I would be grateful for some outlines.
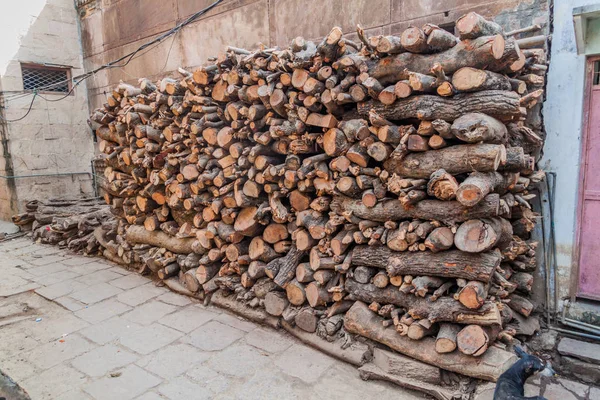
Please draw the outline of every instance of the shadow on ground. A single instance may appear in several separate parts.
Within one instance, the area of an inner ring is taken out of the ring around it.
[[[0,400],[31,400],[30,396],[17,384],[8,376],[1,371],[0,372]]]

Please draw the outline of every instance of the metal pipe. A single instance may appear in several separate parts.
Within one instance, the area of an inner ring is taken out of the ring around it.
[[[574,331],[569,329],[565,329],[552,326],[551,325],[550,329],[555,331],[572,335],[581,337],[600,341],[600,336]]]
[[[557,264],[556,245],[555,233],[554,214],[554,208],[556,189],[556,172],[547,172],[552,178],[552,189],[549,197],[550,201],[550,209],[551,217],[550,221],[551,225],[551,239],[552,257],[553,263],[551,264],[551,268],[553,280],[554,299],[553,310],[553,315],[556,319],[556,314],[558,310],[558,296],[556,262]]]
[[[63,176],[84,175],[89,175],[91,178],[91,173],[89,172],[73,172],[71,173],[64,173],[42,174],[22,175],[12,176],[8,176],[0,175],[0,178],[7,179],[16,179],[27,178],[38,177],[59,176]]]
[[[568,308],[570,308],[571,303],[568,299],[566,301],[561,314],[561,323],[565,325],[570,326],[596,334],[600,335],[600,327],[573,319],[566,317],[566,312]]]

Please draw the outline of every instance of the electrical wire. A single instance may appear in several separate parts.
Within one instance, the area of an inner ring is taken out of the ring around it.
[[[86,79],[105,69],[120,68],[127,66],[130,62],[146,53],[137,54],[146,49],[149,51],[157,46],[161,42],[172,35],[177,33],[184,27],[188,25],[224,1],[225,0],[216,0],[215,2],[201,10],[193,14],[185,20],[180,23],[173,28],[152,40],[142,45],[135,50],[115,60],[100,66],[93,70],[67,80],[36,88],[33,93],[26,93],[3,99],[11,101],[34,94],[28,110],[22,117],[14,120],[5,120],[1,113],[0,118],[6,122],[14,122],[22,120],[31,112],[35,98],[39,96],[45,100],[54,102],[62,100],[69,96],[78,85]],[[56,99],[48,99],[40,95],[37,91],[42,91],[65,83],[77,81],[74,85],[73,83],[71,90],[63,97]],[[124,64],[117,64],[125,60]]]
[[[16,119],[10,120],[5,120],[3,116],[0,113],[0,119],[1,119],[8,123],[17,122],[27,117],[31,111],[32,110],[35,99],[38,95],[37,92],[34,92],[33,95],[31,102],[27,111],[22,117]]]

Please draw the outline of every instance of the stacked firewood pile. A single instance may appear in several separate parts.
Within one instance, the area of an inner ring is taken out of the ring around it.
[[[75,251],[92,255],[104,250],[100,243],[95,239],[93,232],[98,227],[110,225],[116,225],[116,221],[109,208],[99,197],[89,199],[50,199],[42,202],[32,201],[26,204],[26,212],[12,217],[12,222],[23,230],[31,229],[33,239],[42,243],[56,245]]]
[[[177,279],[187,293],[203,298],[220,289],[247,305],[283,319],[285,323],[330,339],[345,330],[378,341],[421,360],[473,376],[487,376],[474,361],[498,340],[510,343],[535,308],[528,297],[532,287],[536,245],[529,237],[537,216],[530,205],[532,186],[544,177],[535,167],[544,143],[540,115],[546,69],[545,36],[515,39],[519,35],[537,30],[536,26],[506,33],[500,26],[472,12],[456,21],[456,36],[432,24],[407,29],[401,36],[367,37],[359,27],[357,42],[345,38],[337,26],[318,44],[297,37],[288,49],[264,48],[252,51],[231,47],[206,67],[155,83],[142,78],[137,86],[121,83],[109,96],[105,105],[93,113],[100,150],[105,156],[105,199],[120,220],[103,240],[111,243],[111,253],[170,283]]]

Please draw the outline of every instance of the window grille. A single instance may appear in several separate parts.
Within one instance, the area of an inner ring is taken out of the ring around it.
[[[76,8],[84,7],[85,6],[96,1],[97,0],[75,0],[75,4]]]
[[[21,64],[22,71],[23,85],[24,90],[36,90],[46,92],[68,93],[70,89],[70,70],[65,68],[48,67],[41,65],[29,65]]]

